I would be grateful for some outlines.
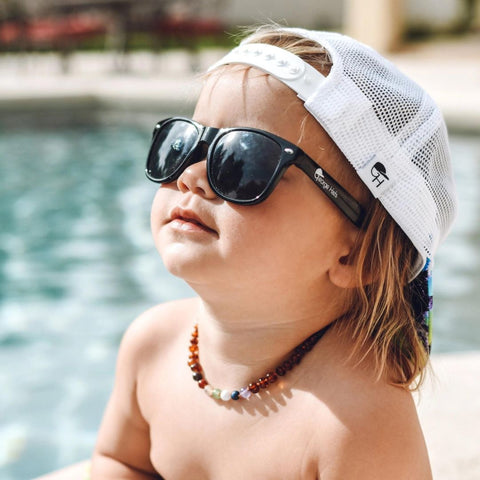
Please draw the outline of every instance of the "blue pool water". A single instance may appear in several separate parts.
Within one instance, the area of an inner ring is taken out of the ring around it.
[[[0,480],[25,480],[89,456],[104,407],[112,385],[116,353],[122,333],[134,317],[151,305],[169,299],[188,295],[192,292],[181,282],[166,273],[153,247],[149,230],[149,209],[156,187],[145,180],[143,172],[144,157],[149,143],[150,127],[100,124],[92,127],[10,128],[0,133]],[[474,137],[453,136],[452,147],[460,199],[460,215],[451,236],[438,255],[435,275],[434,352],[480,349],[480,325],[476,314],[480,306],[480,255],[477,248],[480,243],[480,140]]]

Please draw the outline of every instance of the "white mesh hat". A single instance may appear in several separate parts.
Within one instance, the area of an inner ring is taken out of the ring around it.
[[[375,198],[379,200],[413,243],[420,255],[413,276],[417,275],[433,256],[439,244],[447,234],[455,216],[456,198],[450,163],[447,131],[441,112],[424,90],[398,70],[394,65],[369,47],[341,34],[300,29],[283,29],[319,43],[329,52],[333,65],[327,78],[293,53],[271,45],[244,42],[211,67],[210,70],[226,64],[239,63],[257,67],[277,78],[295,91],[313,117],[319,122],[346,157]]]

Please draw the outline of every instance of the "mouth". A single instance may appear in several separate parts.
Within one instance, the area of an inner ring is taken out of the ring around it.
[[[218,236],[218,233],[212,228],[205,223],[197,214],[192,211],[179,208],[175,208],[172,212],[170,216],[169,221],[170,225],[176,229],[180,230],[184,232],[204,232]]]

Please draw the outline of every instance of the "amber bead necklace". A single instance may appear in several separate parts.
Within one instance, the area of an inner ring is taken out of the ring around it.
[[[328,327],[325,328],[315,333],[309,337],[294,349],[287,359],[279,365],[273,370],[267,372],[264,376],[237,390],[231,391],[212,387],[205,378],[204,372],[199,360],[198,333],[198,326],[196,323],[191,336],[189,350],[190,352],[188,364],[193,373],[193,378],[197,383],[200,388],[204,390],[207,395],[217,400],[229,401],[230,400],[249,399],[252,395],[257,393],[275,383],[279,377],[283,376],[294,367],[300,363],[305,354],[311,350],[324,334]]]

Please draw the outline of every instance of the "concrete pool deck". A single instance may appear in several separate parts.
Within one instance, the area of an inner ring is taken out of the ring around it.
[[[138,111],[162,114],[166,112],[187,112],[192,110],[200,83],[190,68],[191,56],[184,52],[170,52],[157,56],[147,53],[137,53],[129,57],[130,73],[115,73],[116,58],[109,54],[87,53],[72,55],[69,74],[63,74],[57,57],[53,55],[0,56],[0,112],[26,112],[36,109],[74,111],[80,105],[110,109],[133,115]],[[435,377],[429,380],[417,398],[419,413],[429,449],[435,480],[480,480],[480,350],[475,352],[434,355],[432,360]],[[410,46],[403,51],[389,56],[397,65],[426,89],[437,102],[444,113],[450,130],[480,132],[480,38],[476,36],[465,39]],[[222,51],[210,50],[199,55],[195,60],[202,69],[221,55]]]

